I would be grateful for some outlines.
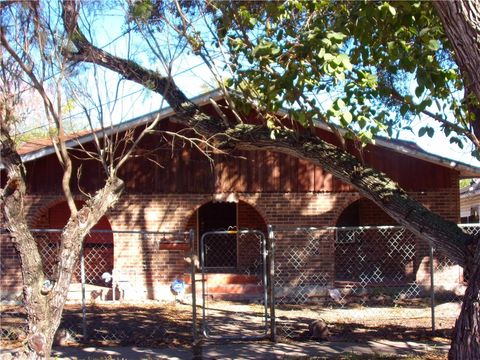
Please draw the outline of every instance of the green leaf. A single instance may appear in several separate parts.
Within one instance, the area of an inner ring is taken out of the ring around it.
[[[432,39],[427,43],[427,48],[432,51],[436,51],[440,49],[440,44],[438,40]]]
[[[357,120],[358,120],[358,123],[361,128],[365,128],[367,124],[368,118],[362,115],[360,116],[359,116]]]
[[[423,28],[419,33],[419,36],[422,37],[428,34],[431,30],[429,27],[425,27],[427,28]]]
[[[388,5],[388,10],[392,16],[395,16],[396,14],[396,9],[394,7],[389,4]]]
[[[275,46],[270,42],[263,42],[255,47],[252,51],[252,55],[255,57],[259,58],[259,57],[271,55],[274,51],[274,49],[278,49],[277,53],[278,55],[279,49],[275,47],[276,48],[272,47]]]
[[[340,65],[341,64],[345,69],[349,71],[352,70],[352,66],[353,67],[350,61],[350,59],[348,55],[342,53],[338,55],[337,56],[337,62],[338,60]]]
[[[297,113],[297,120],[300,124],[305,125],[306,125],[306,117],[305,112],[301,111]]]
[[[352,122],[353,118],[352,114],[348,111],[344,111],[342,114],[342,116],[346,123],[349,124]]]
[[[463,143],[460,138],[454,137],[452,137],[449,139],[450,143],[455,144],[461,149],[463,149]]]
[[[325,54],[326,54],[325,48],[322,47],[322,49],[321,47],[317,55],[317,56],[319,59],[323,59]]]
[[[328,31],[326,37],[334,42],[339,43],[343,41],[346,37],[346,35],[342,33],[338,32]]]
[[[325,53],[323,56],[323,57],[326,62],[330,62],[334,60],[336,58],[333,54],[329,53]]]
[[[422,86],[418,86],[415,91],[415,95],[418,97],[422,97],[420,96],[422,95],[424,91],[424,87]]]
[[[434,130],[433,128],[429,126],[425,126],[420,129],[418,134],[420,138],[421,137],[425,135],[425,134],[431,138],[434,136]]]

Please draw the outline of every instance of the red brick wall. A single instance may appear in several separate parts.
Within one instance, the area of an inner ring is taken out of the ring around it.
[[[6,298],[12,300],[13,297],[21,293],[22,289],[22,275],[20,269],[20,260],[11,238],[8,234],[0,234],[0,298]]]
[[[317,227],[334,226],[340,213],[351,203],[361,197],[355,192],[325,193],[247,193],[235,195],[239,198],[238,219],[240,227],[251,227],[265,229],[265,224],[270,224],[276,227],[313,226]],[[163,194],[137,195],[125,194],[116,206],[106,216],[113,230],[174,231],[183,231],[196,226],[195,211],[203,204],[213,200],[212,194]],[[114,237],[114,267],[121,270],[129,281],[139,289],[137,293],[150,298],[159,298],[169,292],[168,284],[188,270],[183,258],[188,250],[180,249],[168,250],[156,247],[155,239],[147,237],[140,238],[116,233]],[[452,183],[452,188],[442,189],[435,193],[411,193],[418,199],[435,212],[451,220],[458,220],[459,199],[457,185]],[[44,227],[48,222],[47,209],[61,200],[60,195],[28,196],[26,210],[27,216],[33,227]],[[321,272],[328,276],[333,274],[334,250],[333,240],[316,244],[319,248],[318,258],[307,260],[304,265],[314,274]],[[17,272],[11,269],[16,266],[10,244],[3,239],[1,251],[7,259],[12,258],[11,262],[2,261],[10,275]],[[305,239],[297,236],[277,238],[277,246],[304,246]],[[18,282],[18,276],[13,280],[5,280],[2,275],[2,292],[10,292]],[[371,208],[371,218],[379,219],[381,216],[376,209]],[[419,258],[424,259],[426,246],[419,254]]]

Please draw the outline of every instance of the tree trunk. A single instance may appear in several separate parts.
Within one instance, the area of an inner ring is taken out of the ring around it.
[[[451,348],[449,352],[449,360],[463,360],[480,359],[480,246],[477,245],[475,255],[468,276],[468,286],[464,296],[461,312],[456,322]]]
[[[54,278],[50,279],[45,278],[41,259],[36,242],[29,230],[21,208],[22,203],[7,197],[3,208],[7,221],[6,225],[15,239],[15,244],[20,255],[24,288],[24,307],[27,313],[28,328],[27,341],[23,349],[15,357],[21,359],[38,359],[49,358],[55,334],[60,324],[61,319],[73,272],[80,256],[83,240],[90,230],[106,212],[112,206],[117,202],[123,189],[123,182],[117,178],[110,178],[104,187],[88,200],[76,216],[71,218],[62,233],[61,240],[61,247],[58,257],[58,262]]]
[[[457,1],[433,1],[433,5],[442,21],[446,33],[453,48],[456,61],[462,72],[465,81],[466,95],[474,94],[478,102],[480,101],[480,0],[459,0]],[[460,315],[456,323],[454,335],[448,359],[460,360],[480,359],[480,248],[477,240],[475,255],[467,270],[469,275],[468,286],[464,298]],[[475,117],[472,126],[476,136],[480,138],[480,113],[478,105],[468,106]]]
[[[433,1],[432,3],[436,10],[443,24],[444,29],[454,51],[455,60],[461,71],[464,79],[464,85],[466,89],[465,94],[474,94],[478,102],[480,102],[480,4],[480,0],[457,0],[453,1]],[[480,139],[480,114],[477,112],[475,121],[472,125],[476,136]],[[478,104],[474,107],[478,108]]]
[[[4,123],[2,123],[0,130],[0,155],[7,171],[8,180],[0,195],[0,203],[6,227],[14,239],[14,243],[20,255],[23,283],[24,304],[27,314],[28,327],[26,340],[23,347],[14,357],[20,359],[49,359],[54,337],[60,323],[62,314],[73,272],[80,255],[83,239],[109,208],[117,202],[123,190],[123,181],[113,176],[107,180],[105,186],[89,199],[76,215],[70,218],[62,234],[60,251],[58,255],[58,265],[53,279],[46,278],[41,257],[36,241],[29,230],[24,210],[25,180],[25,171],[19,155]]]

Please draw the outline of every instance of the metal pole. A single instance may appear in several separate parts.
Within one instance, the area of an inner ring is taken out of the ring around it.
[[[196,302],[196,283],[195,274],[196,270],[195,257],[194,242],[195,234],[192,228],[189,233],[191,250],[191,281],[192,303],[192,331],[193,343],[195,344],[197,340],[197,323]]]
[[[431,243],[429,243],[430,257],[430,275],[431,279],[430,283],[431,287],[431,311],[432,331],[432,335],[436,334],[435,333],[435,298],[434,277],[434,267],[433,260],[434,262],[433,255],[433,247]]]
[[[201,236],[200,241],[200,261],[202,278],[202,315],[203,335],[208,338],[208,333],[206,321],[206,291],[205,264],[205,259],[206,253],[205,255],[204,239],[206,234],[209,234],[207,233],[206,233]]]
[[[261,249],[262,253],[263,269],[263,278],[264,300],[264,321],[265,327],[264,332],[266,336],[268,333],[268,286],[269,286],[267,270],[267,254],[268,254],[266,246],[266,239],[264,234],[260,232]]]
[[[276,343],[276,329],[275,306],[275,290],[274,279],[275,273],[274,269],[275,263],[274,265],[275,247],[275,238],[273,226],[268,225],[269,255],[269,267],[268,278],[270,301],[270,321],[271,341]]]
[[[81,276],[81,287],[82,309],[82,324],[83,336],[83,340],[86,341],[87,337],[86,315],[86,290],[85,285],[86,287],[85,270],[84,247],[82,243],[81,254],[80,262]]]

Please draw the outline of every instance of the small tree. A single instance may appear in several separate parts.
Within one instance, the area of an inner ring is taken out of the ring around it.
[[[69,43],[64,32],[58,29],[56,22],[61,17],[55,4],[28,2],[16,4],[9,2],[0,4],[1,13],[0,40],[2,46],[0,148],[3,167],[2,174],[6,174],[6,182],[0,193],[3,224],[9,231],[20,257],[23,282],[23,299],[28,321],[27,339],[18,357],[32,359],[49,358],[55,333],[60,323],[62,314],[73,272],[78,261],[84,238],[104,214],[116,204],[123,191],[124,183],[118,176],[118,171],[130,157],[141,139],[158,124],[158,116],[133,138],[127,132],[122,139],[106,135],[105,130],[108,125],[102,116],[104,112],[102,101],[80,86],[80,81],[74,82],[75,70],[60,51]],[[25,168],[17,151],[17,143],[12,134],[16,123],[25,115],[21,110],[24,91],[32,88],[44,107],[44,115],[49,125],[52,144],[63,171],[62,190],[71,213],[69,220],[62,231],[56,267],[53,278],[47,276],[37,243],[29,228],[24,209],[24,199],[27,194]],[[74,189],[70,188],[73,169],[70,150],[66,147],[65,112],[73,101],[84,111],[84,118],[94,137],[95,151],[84,151],[85,157],[98,161],[104,170],[105,184],[94,193],[88,194],[85,203],[80,206],[74,201]],[[99,73],[95,72],[94,84],[100,97]],[[98,123],[93,120],[92,111],[97,113]],[[116,142],[123,142],[121,147],[116,146]]]

